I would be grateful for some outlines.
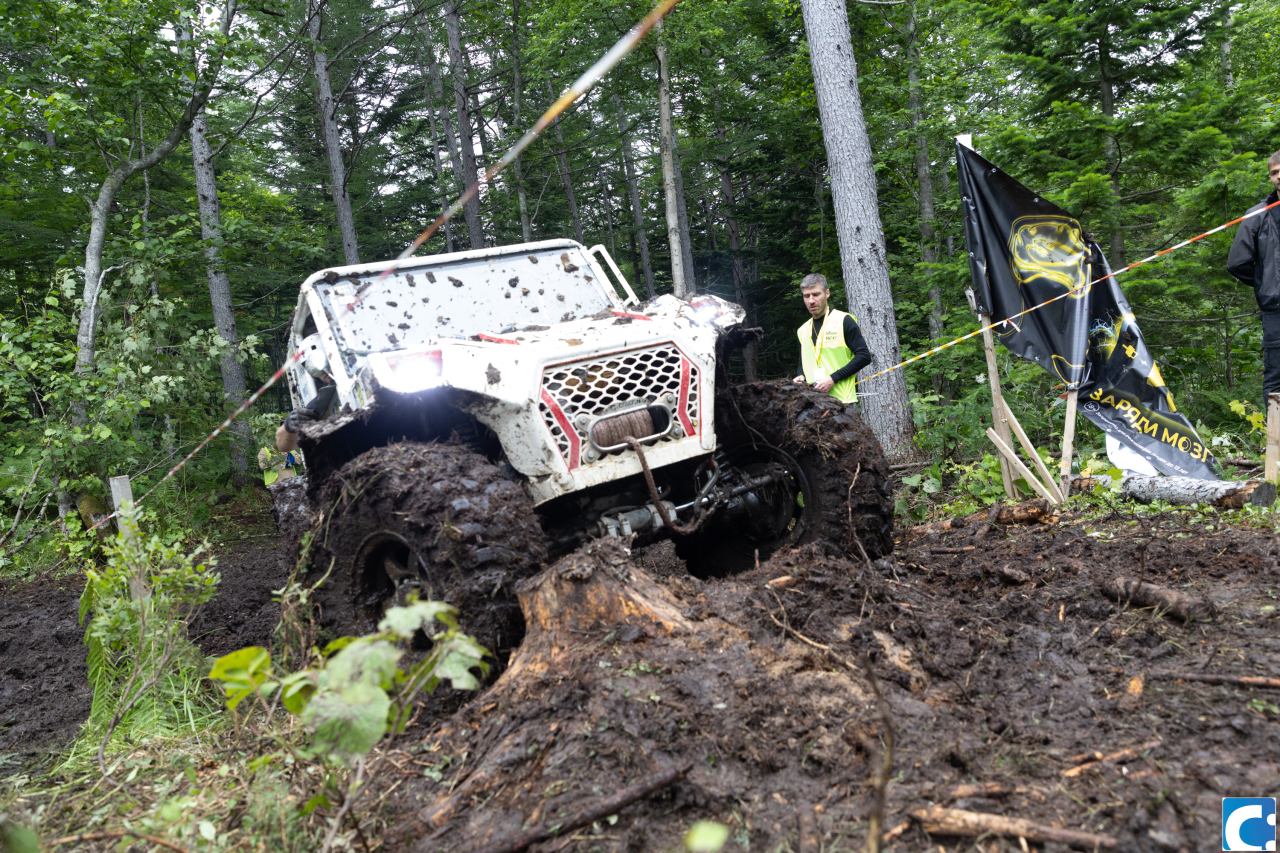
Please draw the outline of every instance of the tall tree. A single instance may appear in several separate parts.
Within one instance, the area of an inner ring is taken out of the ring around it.
[[[230,282],[222,249],[223,233],[221,212],[206,116],[203,110],[196,117],[189,132],[192,149],[197,200],[201,224],[209,294],[217,333],[227,346],[220,363],[223,391],[228,405],[234,409],[242,403],[246,392],[244,370],[238,356],[239,338],[232,301]],[[248,483],[248,456],[250,436],[248,421],[238,420],[231,426],[234,438],[231,462],[233,480],[239,487]]]
[[[656,295],[655,286],[642,205],[638,187],[638,182],[632,154],[628,123],[620,97],[615,93],[612,98],[617,114],[619,133],[619,143],[621,148],[625,174],[633,217],[633,238],[638,245],[647,298],[652,300]]]
[[[346,264],[351,265],[360,263],[358,242],[348,185],[348,171],[343,159],[341,134],[336,115],[338,105],[333,95],[328,57],[322,40],[322,13],[320,0],[308,0],[307,15],[312,44],[313,70],[317,86],[317,99],[322,137],[328,160],[331,196],[333,201]]]
[[[464,175],[464,188],[478,179],[466,86],[458,2],[454,1],[446,4],[444,14],[457,119],[457,126],[461,164]],[[484,249],[484,234],[480,216],[479,199],[478,194],[464,204],[464,216],[472,249]]]
[[[659,23],[655,28],[659,83],[658,91],[660,126],[660,154],[663,179],[663,190],[674,293],[677,298],[684,298],[689,284],[686,280],[679,216],[679,196],[677,192],[672,146],[675,139],[669,90],[670,80],[667,52]]]
[[[879,214],[875,170],[857,82],[858,76],[845,4],[839,0],[802,0],[801,6],[809,45],[817,102],[828,159],[836,229],[839,240],[843,274],[850,312],[855,314],[874,359],[868,371],[879,372],[901,361],[896,319],[883,231]],[[914,429],[904,377],[900,370],[860,383],[862,410],[889,457],[908,460],[919,453],[913,442]]]

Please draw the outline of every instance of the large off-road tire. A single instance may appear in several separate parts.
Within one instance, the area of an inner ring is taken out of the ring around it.
[[[321,489],[314,569],[331,574],[319,595],[322,626],[337,636],[371,632],[387,607],[404,602],[411,592],[424,599],[447,601],[459,609],[462,629],[499,654],[519,643],[524,626],[512,585],[518,580],[533,574],[546,556],[543,533],[525,490],[486,458],[462,446],[405,442],[369,450],[341,466]]]
[[[745,514],[718,519],[714,515],[696,534],[674,537],[675,547],[691,573],[702,577],[727,575],[752,568],[758,550],[761,562],[780,549],[812,543],[861,563],[863,549],[871,560],[893,553],[893,507],[888,486],[890,472],[880,444],[858,412],[830,396],[785,380],[739,385],[716,395],[715,416],[718,448],[735,464],[759,467],[778,463],[790,470],[780,502],[775,492],[769,522],[762,531],[759,519]]]

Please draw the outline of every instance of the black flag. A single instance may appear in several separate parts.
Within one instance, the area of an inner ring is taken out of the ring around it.
[[[965,146],[956,145],[967,244],[976,300],[980,311],[989,314],[1002,343],[1015,354],[1034,361],[1078,391],[1079,410],[1104,432],[1134,450],[1164,474],[1219,480],[1219,465],[1185,417],[1175,411],[1173,400],[1144,341],[1133,314],[1099,247],[1067,212],[1040,197]],[[1070,295],[1027,314],[1021,312],[1064,294]]]

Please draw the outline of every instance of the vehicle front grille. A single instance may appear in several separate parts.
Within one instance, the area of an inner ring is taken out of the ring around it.
[[[589,446],[585,428],[576,422],[580,416],[594,417],[638,400],[654,401],[666,393],[674,394],[678,402],[676,415],[686,435],[700,433],[698,367],[671,342],[549,366],[543,372],[540,411],[554,441],[570,469],[579,467],[582,449]],[[676,441],[677,435],[669,434],[662,441]]]

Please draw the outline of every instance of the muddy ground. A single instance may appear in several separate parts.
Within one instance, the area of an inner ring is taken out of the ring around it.
[[[608,623],[568,613],[567,632],[542,632],[503,677],[448,717],[424,715],[370,766],[371,784],[352,810],[389,851],[477,850],[530,827],[553,826],[634,783],[689,766],[683,778],[605,818],[530,850],[672,850],[693,820],[715,819],[732,829],[726,850],[862,850],[886,728],[861,660],[867,654],[888,703],[895,744],[885,815],[890,850],[1021,850],[1017,839],[929,836],[909,814],[935,803],[1114,837],[1120,851],[1216,850],[1222,796],[1275,795],[1280,788],[1280,692],[1191,681],[1180,676],[1276,676],[1280,659],[1278,546],[1271,532],[1243,527],[1238,514],[1131,517],[1122,512],[1102,520],[1065,515],[1055,524],[971,527],[924,536],[900,535],[895,560],[871,565],[804,549],[777,555],[758,569],[726,579],[698,580],[665,542],[637,554],[576,552],[527,583],[526,596],[551,579],[567,588],[602,578],[642,596],[645,605]],[[0,751],[8,765],[29,761],[73,737],[88,707],[75,583],[43,583],[0,592]],[[222,543],[223,592],[193,631],[210,655],[271,638],[270,593],[288,573],[274,536]],[[1214,619],[1187,623],[1106,597],[1099,587],[1115,576],[1142,580],[1213,602]],[[1031,842],[1029,850],[1064,850],[1063,844]]]
[[[73,739],[89,714],[92,692],[86,680],[84,629],[78,618],[83,576],[62,576],[0,585],[0,775],[40,765]],[[272,593],[283,585],[291,568],[263,499],[251,514],[240,513],[219,519],[213,545],[221,578],[218,596],[203,607],[191,624],[190,634],[207,656],[218,656],[248,645],[269,645],[280,611]]]
[[[1276,620],[1277,550],[1272,534],[1171,515],[1139,520],[1118,516],[1101,523],[1067,517],[1052,525],[993,527],[975,541],[975,528],[901,540],[895,565],[868,566],[801,549],[734,578],[702,581],[690,576],[667,547],[617,562],[576,554],[549,571],[576,578],[593,559],[596,572],[626,573],[637,590],[654,577],[682,625],[633,617],[585,628],[577,621],[533,666],[518,667],[448,720],[422,720],[376,766],[365,814],[389,822],[388,846],[418,852],[479,849],[533,826],[555,826],[600,799],[670,769],[690,766],[686,776],[651,797],[535,850],[675,850],[681,833],[696,819],[714,819],[732,828],[728,850],[861,850],[886,731],[859,656],[867,653],[888,701],[896,739],[884,823],[895,850],[1019,850],[1018,839],[929,837],[908,814],[935,803],[1113,837],[1117,849],[1139,851],[1216,850],[1222,796],[1274,795],[1280,787],[1280,693],[1180,680],[1177,675],[1276,675],[1280,659]],[[1215,618],[1188,624],[1107,598],[1098,588],[1110,577],[1142,578],[1213,603]],[[1052,841],[1031,849],[1068,849]]]

